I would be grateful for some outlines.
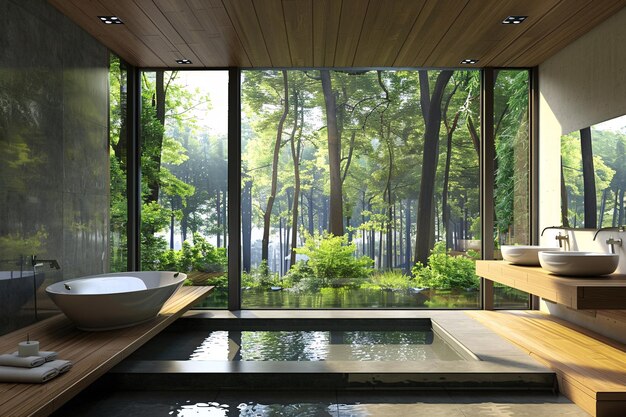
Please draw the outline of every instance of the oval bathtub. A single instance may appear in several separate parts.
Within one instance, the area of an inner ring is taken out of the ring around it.
[[[94,331],[109,330],[133,326],[152,319],[157,316],[163,305],[178,289],[186,278],[186,274],[173,272],[151,271],[144,272],[132,272],[114,273],[90,276],[58,282],[47,287],[46,291],[53,301],[70,320],[81,330]]]

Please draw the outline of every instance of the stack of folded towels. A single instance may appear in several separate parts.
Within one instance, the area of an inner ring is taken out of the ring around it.
[[[25,383],[44,383],[63,373],[69,371],[73,364],[70,361],[57,359],[57,353],[49,351],[39,351],[36,356],[19,356],[18,352],[0,355],[0,382]]]

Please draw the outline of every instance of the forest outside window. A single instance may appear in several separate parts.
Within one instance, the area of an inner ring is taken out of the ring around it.
[[[480,308],[479,278],[474,274],[476,259],[481,258],[480,177],[480,71],[436,70],[246,70],[241,72],[241,154],[234,153],[241,162],[240,207],[228,207],[228,71],[155,71],[140,71],[141,211],[140,256],[142,270],[179,270],[189,273],[188,285],[215,285],[215,290],[201,308],[227,308],[229,285],[227,251],[230,233],[241,233],[240,284],[237,288],[243,308]],[[529,243],[529,160],[528,70],[498,70],[494,91],[496,172],[494,197],[496,254],[500,243]],[[111,270],[124,270],[128,197],[122,139],[127,128],[123,108],[127,105],[124,67],[114,60],[111,67]],[[504,288],[495,290],[498,307],[525,307],[527,296]],[[241,230],[228,230],[228,217],[240,214]]]
[[[228,215],[227,198],[227,151],[228,71],[165,71],[142,71],[141,84],[141,179],[141,270],[166,270],[185,271],[189,277],[185,285],[210,285],[216,287],[202,306],[224,308],[227,304],[228,289],[227,272]]]
[[[242,308],[364,308],[375,307],[420,308],[479,308],[479,279],[474,273],[474,261],[480,256],[479,173],[479,133],[480,71],[426,70],[413,71],[253,70],[242,72]]]

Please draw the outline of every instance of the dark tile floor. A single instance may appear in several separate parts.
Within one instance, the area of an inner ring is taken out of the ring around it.
[[[129,416],[138,417],[174,416],[181,417],[195,416],[226,417],[242,416],[251,417],[312,417],[323,416],[346,417],[406,417],[411,416],[482,417],[590,417],[564,397],[540,392],[494,392],[414,391],[209,391],[204,392],[148,391],[105,391],[98,393],[97,389],[81,395],[56,412],[53,417],[76,417],[80,416],[105,417]]]

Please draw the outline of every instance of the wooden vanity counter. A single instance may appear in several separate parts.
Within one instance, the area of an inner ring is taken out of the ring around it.
[[[585,309],[626,309],[626,275],[620,274],[613,274],[601,277],[588,277],[582,278],[557,276],[552,274],[540,267],[521,266],[513,265],[506,261],[486,260],[478,260],[476,264],[476,274],[489,280],[503,284],[571,308],[580,310]]]

